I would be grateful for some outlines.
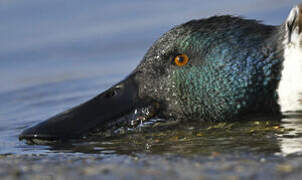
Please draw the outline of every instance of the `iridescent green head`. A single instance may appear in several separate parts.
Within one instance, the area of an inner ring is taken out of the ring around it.
[[[280,76],[282,57],[282,49],[278,43],[278,33],[280,33],[277,27],[269,26],[264,25],[252,20],[244,20],[236,17],[226,16],[220,16],[202,20],[194,20],[176,27],[165,34],[158,40],[154,44],[149,50],[141,63],[135,71],[138,82],[145,82],[139,83],[139,96],[142,98],[150,98],[161,103],[161,107],[160,114],[164,117],[173,117],[185,119],[195,119],[209,121],[232,120],[238,118],[240,114],[246,114],[254,112],[278,112],[278,106],[276,102],[277,97],[275,92]],[[181,66],[177,65],[175,58],[179,55],[186,55],[189,60],[185,65]]]

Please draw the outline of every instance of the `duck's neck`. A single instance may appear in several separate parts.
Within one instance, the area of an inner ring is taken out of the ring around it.
[[[279,98],[278,102],[281,108],[281,112],[294,111],[298,111],[302,110],[302,47],[301,43],[302,39],[302,36],[298,29],[294,29],[292,33],[288,33],[287,26],[283,25],[283,29],[284,35],[283,42],[284,54],[283,52],[284,59],[283,64],[283,69],[281,73],[281,79],[277,91]]]

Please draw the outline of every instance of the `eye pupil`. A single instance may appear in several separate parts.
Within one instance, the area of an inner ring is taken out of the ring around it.
[[[174,58],[174,63],[178,66],[183,66],[187,64],[189,60],[188,56],[185,54],[181,54],[177,56]]]
[[[180,56],[178,58],[178,62],[183,63],[184,61],[184,57]]]

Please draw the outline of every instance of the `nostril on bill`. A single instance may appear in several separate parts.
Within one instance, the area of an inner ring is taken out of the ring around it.
[[[110,91],[105,94],[105,98],[110,98],[116,95],[117,94],[115,90],[111,90],[113,91]]]
[[[105,98],[110,98],[117,95],[122,88],[122,86],[121,85],[117,85],[116,87],[110,90],[105,94]]]

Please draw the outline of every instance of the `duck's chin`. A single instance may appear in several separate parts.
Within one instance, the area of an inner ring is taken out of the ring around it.
[[[127,114],[118,118],[102,127],[96,128],[89,132],[88,136],[108,137],[110,136],[123,134],[131,132],[135,132],[143,130],[146,128],[153,127],[157,124],[159,123],[166,122],[166,120],[157,116],[158,108],[158,107],[157,103],[152,103],[147,106],[135,108],[134,110]]]

